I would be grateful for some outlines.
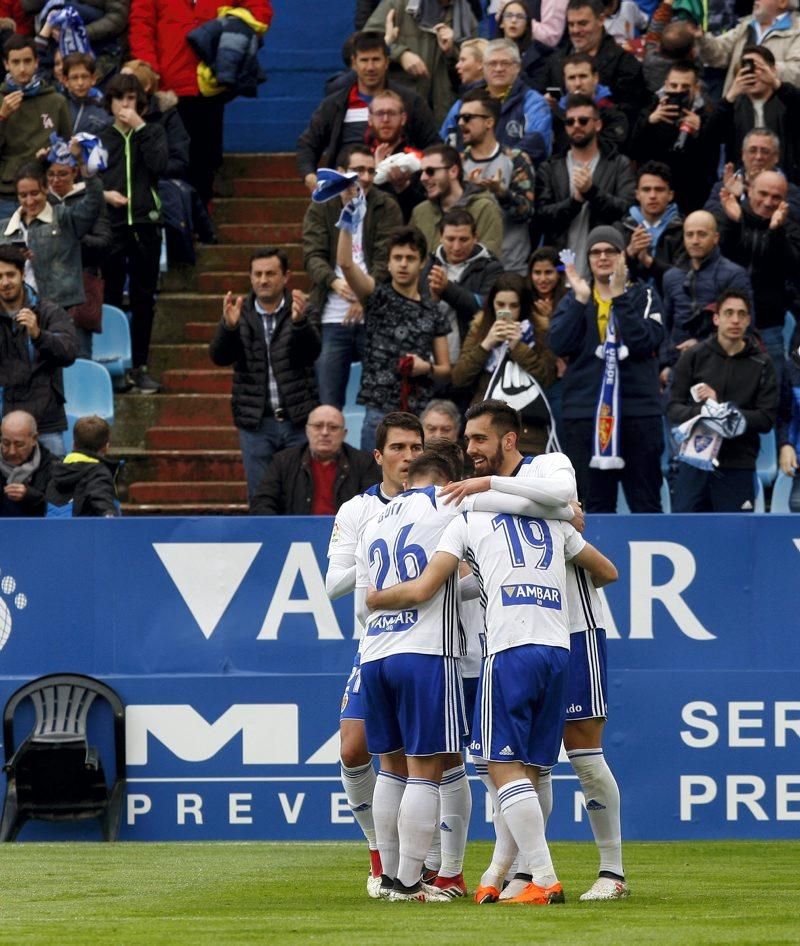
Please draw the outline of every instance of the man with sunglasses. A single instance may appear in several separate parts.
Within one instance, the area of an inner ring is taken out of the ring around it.
[[[501,210],[494,196],[485,189],[474,184],[465,183],[461,157],[455,149],[447,145],[434,145],[423,151],[421,179],[428,198],[415,208],[411,217],[411,225],[417,228],[424,234],[430,250],[434,250],[442,238],[439,225],[444,214],[451,210],[463,208],[469,212],[475,221],[478,241],[497,257],[501,259],[503,240],[503,223]]]
[[[602,126],[599,109],[589,96],[575,94],[568,97],[565,109],[565,127],[570,146],[566,154],[552,158],[539,168],[535,222],[544,235],[544,243],[559,248],[570,247],[576,254],[579,270],[585,266],[587,236],[594,227],[614,224],[624,216],[635,201],[635,179],[629,160],[622,155],[605,153],[601,150],[598,137]]]
[[[465,94],[458,120],[465,146],[461,157],[467,180],[494,195],[502,210],[504,227],[502,259],[505,270],[527,275],[531,249],[529,225],[534,205],[534,170],[530,159],[523,151],[502,146],[497,140],[496,129],[500,114],[500,103],[485,90],[474,90]]]

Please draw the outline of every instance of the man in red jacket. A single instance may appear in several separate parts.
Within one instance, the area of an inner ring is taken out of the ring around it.
[[[191,31],[217,16],[220,0],[132,0],[129,21],[129,39],[132,57],[148,62],[159,75],[161,89],[174,91],[179,97],[178,110],[191,139],[189,180],[206,203],[211,199],[214,174],[222,162],[223,114],[226,98],[225,94],[208,97],[200,95],[197,79],[198,58],[185,38]],[[271,0],[242,0],[235,5],[248,9],[259,22],[269,25],[272,18]]]

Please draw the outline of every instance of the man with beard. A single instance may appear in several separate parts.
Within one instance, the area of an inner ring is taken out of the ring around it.
[[[619,788],[605,760],[602,745],[602,735],[607,715],[606,694],[606,637],[602,602],[582,568],[567,566],[567,599],[570,633],[569,684],[565,702],[564,746],[584,792],[588,817],[600,855],[599,877],[580,900],[608,900],[629,896],[622,863]],[[466,415],[467,456],[472,460],[477,477],[448,485],[443,492],[456,502],[465,496],[494,487],[504,487],[503,478],[524,477],[528,486],[539,485],[545,497],[566,502],[577,500],[575,472],[567,456],[557,453],[524,458],[516,446],[521,424],[519,414],[502,401],[488,400],[470,408]],[[494,867],[512,861],[515,842],[496,807],[495,820],[499,841],[489,869],[484,874],[475,896],[476,902],[491,902],[499,898],[503,877]],[[545,825],[553,806],[551,769],[540,769],[537,789]],[[506,890],[504,897],[522,891],[531,876],[518,876]]]
[[[565,155],[554,157],[540,166],[535,221],[544,234],[544,244],[562,248],[568,246],[574,251],[580,266],[584,265],[587,237],[590,230],[601,224],[615,224],[628,212],[635,199],[634,175],[629,160],[622,155],[606,155],[600,150],[598,136],[603,124],[598,107],[592,99],[583,95],[572,95],[566,100],[565,125],[571,148]]]

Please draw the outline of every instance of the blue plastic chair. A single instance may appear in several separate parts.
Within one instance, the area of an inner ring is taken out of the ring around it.
[[[361,362],[353,362],[350,367],[350,372],[346,392],[344,411],[346,412],[351,409],[360,409],[357,405],[356,400],[360,386],[362,373],[362,366]]]
[[[770,507],[770,513],[779,514],[791,514],[790,497],[794,482],[794,478],[782,472],[779,472],[773,488]]]
[[[113,377],[124,377],[125,370],[132,368],[131,339],[129,322],[125,313],[120,309],[112,305],[104,304],[102,308],[102,332],[93,336],[92,357],[93,361],[103,365]]]
[[[760,482],[765,489],[772,484],[776,477],[778,471],[775,432],[772,431],[760,434],[760,447],[756,465],[756,471]]]
[[[344,411],[345,425],[347,429],[346,444],[360,450],[361,433],[366,412],[364,406],[358,406]]]
[[[765,505],[765,499],[764,486],[761,479],[756,472],[755,483],[756,488],[755,493],[754,513],[759,513],[763,514],[766,510]]]
[[[84,359],[77,359],[74,364],[63,370],[65,402],[65,410],[67,414],[68,428],[64,433],[64,439],[67,452],[71,451],[73,442],[72,429],[76,420],[82,417],[96,414],[112,425],[114,420],[113,388],[110,374],[103,365]]]

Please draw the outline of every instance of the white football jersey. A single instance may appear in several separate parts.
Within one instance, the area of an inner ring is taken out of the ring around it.
[[[357,557],[356,587],[374,585],[378,590],[419,577],[432,556],[445,528],[461,511],[453,504],[447,505],[438,498],[439,489],[431,486],[409,490],[393,499],[380,515],[366,525]],[[466,653],[466,643],[458,612],[458,577],[456,572],[430,600],[414,607],[398,610],[380,610],[371,612],[366,622],[361,649],[361,664],[399,653],[417,653],[460,657]]]
[[[378,516],[387,506],[390,500],[382,492],[378,483],[341,505],[336,515],[327,552],[328,558],[335,554],[340,565],[356,566],[359,541],[368,522]],[[355,589],[355,581],[353,587],[346,590],[355,590],[356,604],[356,632],[359,639],[359,652],[363,641],[363,624],[358,616],[365,611],[364,599],[366,592],[365,588]]]
[[[463,679],[477,678],[480,674],[483,652],[483,642],[485,635],[484,611],[479,598],[473,598],[469,600],[459,600],[460,616],[466,639],[466,655],[461,658],[459,665]]]
[[[605,618],[602,602],[594,585],[584,570],[579,566],[567,564],[567,586],[566,597],[571,633],[579,633],[605,627]],[[562,453],[551,453],[533,457],[525,457],[516,474],[520,477],[551,477],[568,473],[575,485],[571,500],[577,500],[577,488],[574,469],[568,457]]]
[[[569,648],[569,621],[566,603],[566,561],[578,554],[586,544],[580,535],[569,523],[499,513],[465,512],[448,526],[437,548],[469,562],[479,582],[486,623],[486,654],[492,654],[520,645],[539,644]]]

